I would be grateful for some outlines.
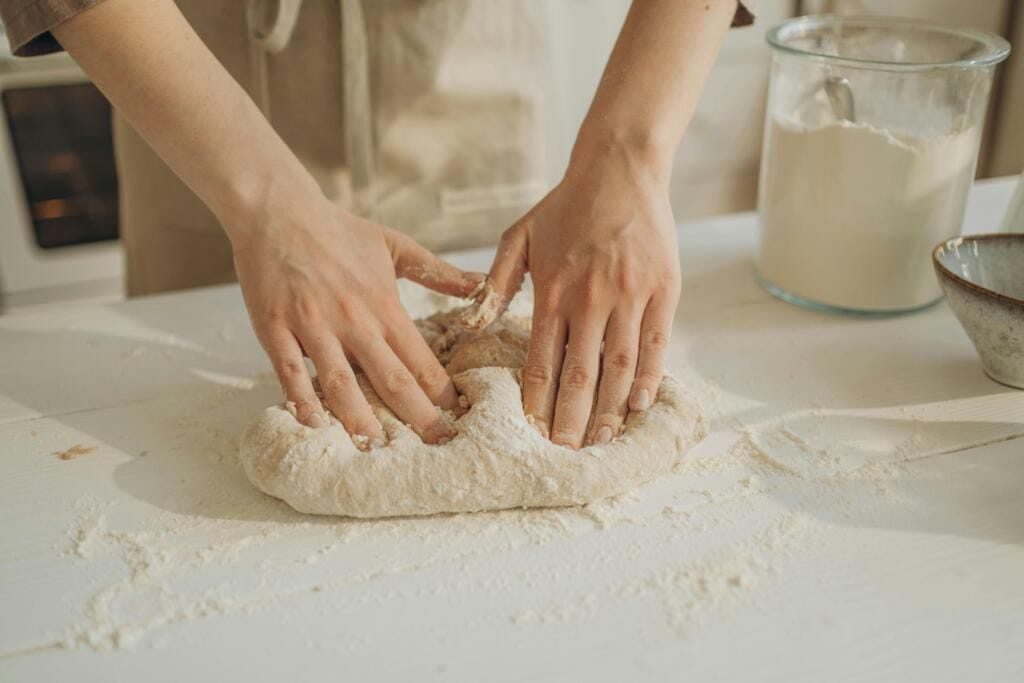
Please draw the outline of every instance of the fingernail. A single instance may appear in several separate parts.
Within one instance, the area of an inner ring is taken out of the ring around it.
[[[465,298],[475,298],[482,290],[488,275],[481,273],[469,272],[471,273],[465,273],[465,280],[471,288]]]
[[[635,411],[642,412],[647,410],[651,405],[651,399],[649,391],[645,387],[635,392],[630,402],[630,409]]]
[[[436,445],[442,445],[450,441],[454,434],[447,424],[443,420],[439,419],[424,431],[423,440]]]
[[[556,445],[572,449],[577,451],[578,447],[574,441],[570,438],[564,435],[559,434],[552,438],[552,442]]]
[[[315,429],[324,428],[329,424],[326,419],[320,412],[315,412],[310,414],[307,420],[308,426]]]
[[[548,439],[549,437],[549,430],[547,424],[544,420],[535,417],[531,415],[527,415],[527,422],[531,425],[541,434],[543,438]]]
[[[467,296],[466,298],[475,300],[477,298],[481,295],[486,285],[487,278],[486,274],[470,274],[473,275],[480,275],[479,279],[473,282],[474,286],[471,292]]]
[[[599,444],[604,444],[609,443],[612,439],[613,434],[611,428],[607,425],[603,425],[596,433],[594,437],[594,443]]]
[[[385,437],[381,436],[377,436],[370,439],[370,444],[371,448],[379,448],[387,445],[387,441]]]

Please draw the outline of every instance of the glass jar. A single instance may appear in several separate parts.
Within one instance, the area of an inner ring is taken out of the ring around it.
[[[994,67],[1009,55],[1009,44],[997,35],[913,20],[876,17],[817,16],[797,18],[770,30],[767,37],[773,56],[760,175],[758,205],[761,233],[755,266],[764,288],[782,299],[816,309],[857,314],[893,314],[929,306],[942,297],[929,261],[932,246],[960,232],[967,193],[973,180]]]

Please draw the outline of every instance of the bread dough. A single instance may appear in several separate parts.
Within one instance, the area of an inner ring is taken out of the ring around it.
[[[550,443],[528,421],[523,411],[518,371],[525,359],[530,320],[507,315],[483,331],[468,330],[458,324],[459,310],[416,321],[419,328],[468,403],[469,411],[453,422],[458,434],[446,445],[427,445],[384,406],[363,376],[359,381],[389,439],[385,446],[361,452],[333,415],[327,428],[313,429],[301,425],[286,405],[267,408],[245,432],[241,446],[241,461],[251,482],[262,491],[283,500],[300,512],[358,517],[403,516],[516,508],[578,505],[621,494],[670,471],[706,432],[706,423],[699,409],[685,398],[679,383],[669,376],[664,379],[651,409],[629,415],[622,434],[609,443],[575,450]]]

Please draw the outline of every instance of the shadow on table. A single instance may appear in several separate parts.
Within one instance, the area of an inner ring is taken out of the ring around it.
[[[986,378],[968,340],[944,304],[914,314],[884,318],[845,317],[814,312],[778,300],[764,292],[755,280],[750,259],[734,257],[685,276],[682,297],[676,320],[676,335],[687,343],[683,362],[721,389],[765,406],[727,415],[745,421],[797,407],[818,406],[841,409],[912,405],[1016,391]]]
[[[929,421],[839,415],[792,418],[749,431],[746,444],[755,458],[792,484],[768,488],[765,493],[789,507],[837,526],[900,530],[1024,545],[1024,424],[1024,415],[1021,422]]]
[[[282,400],[264,355],[250,332],[238,292],[221,288],[196,291],[194,298],[156,297],[116,304],[10,316],[0,319],[0,407],[0,422],[31,425],[28,429],[45,429],[43,418],[61,423],[71,430],[66,448],[79,444],[119,451],[131,458],[114,469],[114,482],[129,495],[167,511],[221,519],[312,521],[255,489],[247,481],[236,457],[238,439],[246,424],[265,407]],[[87,456],[67,465],[89,467]],[[44,455],[52,457],[50,442]]]

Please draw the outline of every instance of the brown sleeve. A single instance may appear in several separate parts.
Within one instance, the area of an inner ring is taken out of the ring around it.
[[[738,4],[737,10],[734,16],[732,26],[737,27],[749,26],[754,23],[757,0],[740,0]]]
[[[102,0],[0,0],[0,19],[3,23],[12,52],[18,56],[29,56],[40,55],[59,51],[63,49],[51,33],[51,29]]]

